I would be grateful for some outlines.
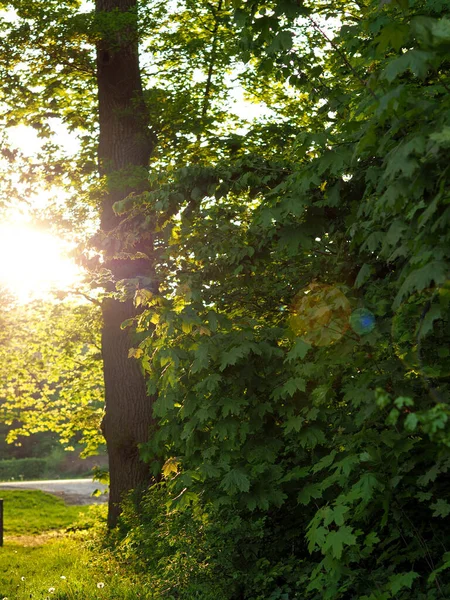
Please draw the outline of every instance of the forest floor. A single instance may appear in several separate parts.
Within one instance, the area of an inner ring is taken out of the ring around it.
[[[46,600],[75,600],[112,599],[131,600],[155,598],[140,576],[133,572],[131,566],[118,563],[108,550],[103,548],[94,539],[93,531],[105,517],[106,506],[68,506],[61,499],[39,491],[25,491],[1,491],[4,502],[4,545],[0,549],[0,600]]]

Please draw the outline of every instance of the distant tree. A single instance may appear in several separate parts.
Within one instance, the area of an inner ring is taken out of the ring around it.
[[[99,311],[95,306],[66,303],[44,302],[40,301],[23,306],[2,302],[0,338],[0,421],[10,427],[6,439],[11,443],[21,436],[28,436],[42,432],[54,432],[59,440],[67,447],[81,439],[85,454],[93,454],[103,442],[100,427],[104,406],[104,396],[101,359]]]

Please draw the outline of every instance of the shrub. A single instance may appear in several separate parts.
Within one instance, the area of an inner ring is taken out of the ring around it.
[[[38,458],[24,458],[22,459],[8,459],[0,460],[0,481],[23,480],[30,480],[42,478],[46,475],[48,468],[46,459]]]

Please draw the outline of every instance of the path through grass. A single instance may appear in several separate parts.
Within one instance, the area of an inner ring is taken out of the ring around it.
[[[119,600],[156,599],[143,580],[128,567],[118,563],[107,550],[101,550],[93,542],[93,524],[105,510],[105,506],[86,507],[66,506],[63,501],[45,493],[34,491],[8,491],[1,494],[5,502],[5,545],[0,550],[0,599],[17,600],[84,600],[115,599]]]

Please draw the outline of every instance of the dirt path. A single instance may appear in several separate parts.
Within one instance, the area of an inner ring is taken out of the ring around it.
[[[92,479],[74,479],[72,480],[56,480],[20,482],[0,482],[0,490],[18,490],[22,489],[31,490],[39,490],[45,492],[50,493],[62,498],[68,504],[78,505],[95,504],[106,502],[108,498],[107,494],[103,494],[97,497],[93,497],[92,494],[96,489],[103,491],[107,490],[107,485],[92,481]]]

